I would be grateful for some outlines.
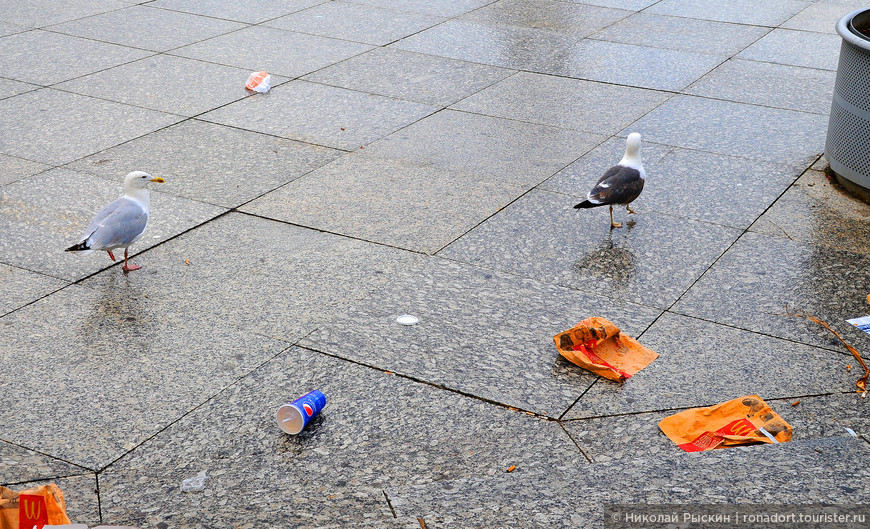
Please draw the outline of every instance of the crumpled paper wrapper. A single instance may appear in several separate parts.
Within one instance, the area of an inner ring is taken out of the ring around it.
[[[633,338],[622,333],[618,327],[606,319],[598,317],[593,317],[583,320],[571,329],[554,336],[554,342],[560,354],[574,364],[614,381],[623,381],[629,378],[647,366],[658,357],[657,353],[643,346]]]
[[[778,415],[758,395],[750,395],[705,408],[690,409],[665,418],[658,424],[662,432],[683,450],[689,452],[696,452],[728,447],[761,443],[781,443],[791,441],[793,428]],[[762,428],[769,433],[771,438],[764,434]]]
[[[15,491],[9,488],[0,486],[0,529],[29,529],[35,526],[40,527],[47,524],[56,525],[63,525],[71,523],[65,512],[65,500],[61,490],[54,482],[46,485],[35,486],[21,491]]]

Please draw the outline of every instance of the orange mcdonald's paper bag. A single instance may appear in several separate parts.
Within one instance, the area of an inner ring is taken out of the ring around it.
[[[663,433],[687,453],[748,444],[788,442],[792,438],[793,428],[780,417],[757,395],[749,395],[706,408],[690,409],[665,418],[658,424]],[[765,431],[771,436],[765,435]]]
[[[35,526],[40,529],[46,524],[57,525],[69,524],[71,523],[65,512],[65,502],[62,491],[54,483],[46,485],[42,485],[19,491],[0,486],[0,529],[30,529]]]
[[[619,328],[605,318],[592,317],[584,320],[571,329],[554,336],[554,341],[560,354],[568,360],[577,365],[611,380],[620,381],[627,379],[647,366],[658,357],[657,353],[644,347],[633,338],[620,332]]]

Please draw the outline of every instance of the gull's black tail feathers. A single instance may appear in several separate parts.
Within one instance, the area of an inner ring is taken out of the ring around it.
[[[80,251],[91,250],[88,246],[86,241],[83,241],[66,249],[65,251]]]
[[[604,205],[605,204],[600,204],[594,203],[588,200],[586,200],[576,205],[575,204],[574,209],[585,209],[597,207]]]

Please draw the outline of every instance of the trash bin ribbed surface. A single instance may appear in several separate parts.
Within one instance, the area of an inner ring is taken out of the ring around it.
[[[870,193],[870,38],[860,34],[859,29],[870,28],[870,8],[853,12],[841,18],[837,25],[837,30],[843,39],[838,66],[834,93],[825,150],[825,157],[840,180],[845,179],[861,188],[855,191]]]

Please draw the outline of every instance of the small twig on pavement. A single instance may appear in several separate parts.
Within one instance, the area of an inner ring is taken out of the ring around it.
[[[835,335],[845,346],[865,370],[864,376],[857,381],[856,385],[859,389],[858,393],[862,393],[862,397],[865,397],[867,393],[867,385],[868,377],[870,377],[870,370],[858,351],[844,340],[843,338],[826,323],[814,317],[805,314],[795,313],[790,313],[786,305],[786,314],[790,316],[804,318],[819,324]]]

